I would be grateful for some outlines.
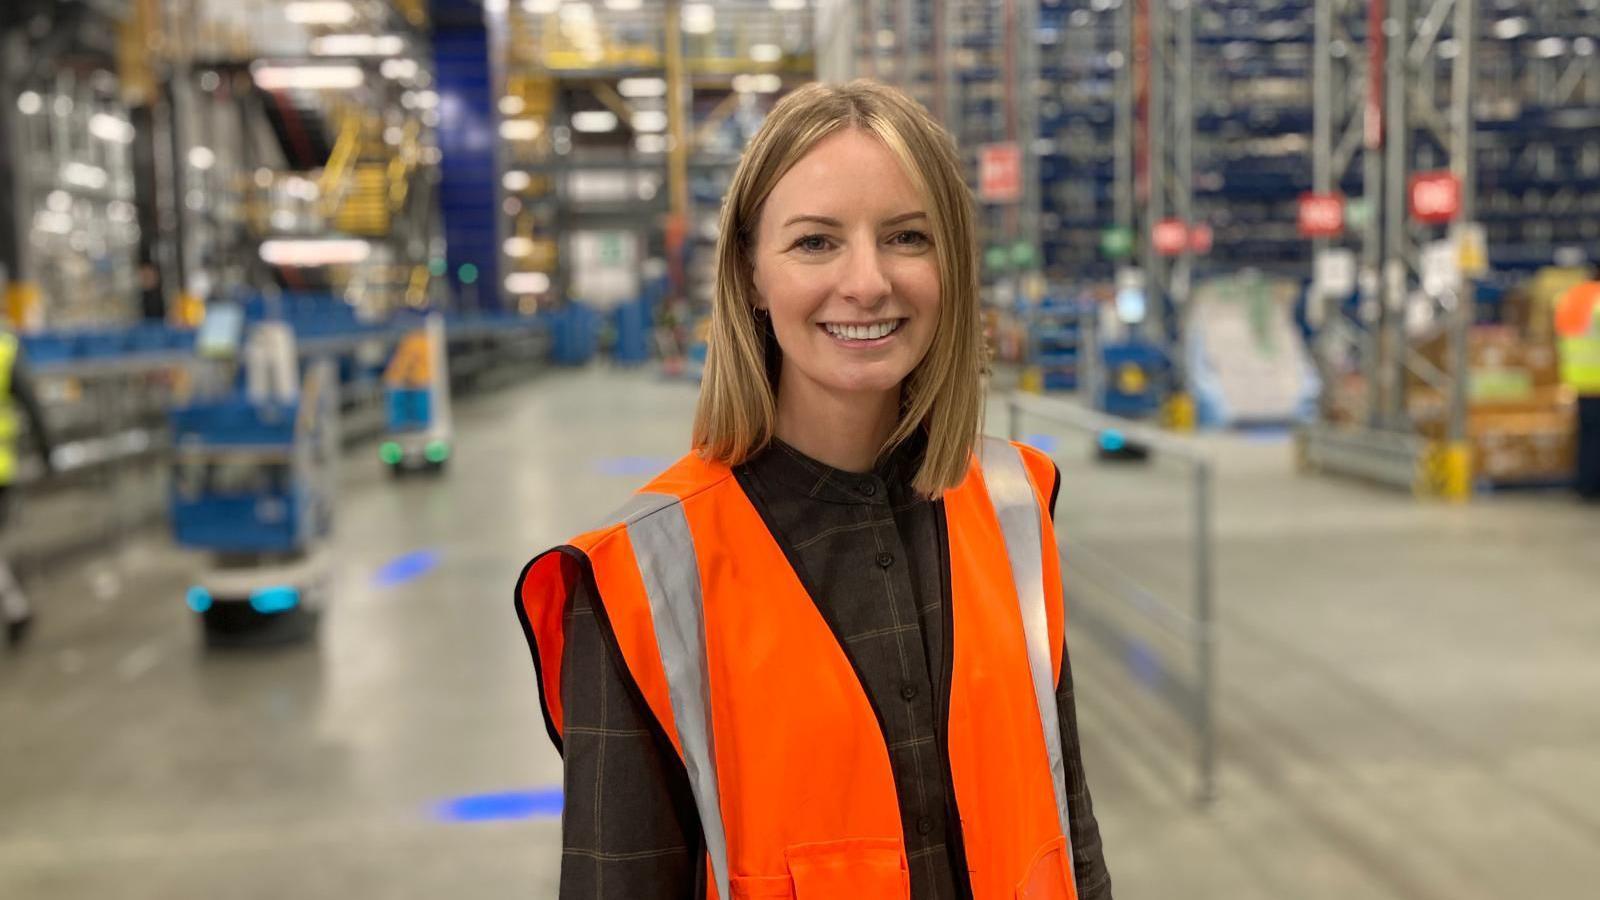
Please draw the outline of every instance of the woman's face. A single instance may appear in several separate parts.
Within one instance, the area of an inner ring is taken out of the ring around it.
[[[758,225],[754,251],[754,279],[760,306],[768,311],[783,357],[781,396],[803,396],[820,391],[840,399],[895,391],[922,360],[933,341],[940,303],[939,272],[929,217],[920,196],[892,153],[874,136],[849,128],[823,139],[782,177],[765,202]]]

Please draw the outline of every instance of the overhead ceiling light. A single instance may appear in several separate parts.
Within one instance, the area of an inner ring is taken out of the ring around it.
[[[642,98],[660,97],[666,95],[667,85],[665,79],[653,77],[632,77],[621,79],[618,84],[618,91],[622,96],[633,99]]]
[[[555,13],[561,4],[559,0],[522,0],[521,7],[524,12],[536,15]]]
[[[285,6],[285,15],[289,22],[302,25],[347,25],[355,20],[356,12],[352,4],[346,0],[297,0]]]
[[[618,118],[615,113],[608,110],[588,110],[573,113],[571,117],[571,124],[574,130],[583,133],[603,133],[615,130],[618,124]]]
[[[1574,52],[1577,56],[1586,57],[1594,55],[1597,49],[1595,39],[1588,37],[1581,37],[1574,40],[1573,45]]]
[[[64,180],[72,184],[93,190],[103,190],[109,182],[109,177],[105,169],[99,167],[78,162],[69,162],[62,167],[61,176]]]
[[[668,126],[668,117],[666,112],[658,110],[643,110],[633,114],[631,118],[631,127],[637,132],[661,132],[666,130]]]
[[[505,173],[502,180],[503,186],[507,191],[518,192],[526,190],[532,183],[531,175],[527,171],[512,170]]]
[[[105,141],[123,144],[131,143],[135,138],[135,128],[129,121],[107,113],[96,113],[91,117],[88,128],[92,135]]]
[[[70,212],[73,205],[73,200],[71,195],[65,191],[57,189],[51,192],[46,199],[46,206],[51,211],[59,213]]]
[[[437,108],[440,102],[440,98],[437,92],[430,90],[417,91],[412,101],[418,109],[429,110]]]
[[[397,35],[345,34],[327,35],[313,39],[310,47],[313,56],[363,57],[395,56],[403,52],[405,45],[403,38]]]
[[[215,165],[216,155],[210,148],[202,146],[194,146],[188,153],[189,164],[196,169],[203,171],[209,170]]]
[[[386,78],[392,80],[407,80],[415,77],[419,70],[419,64],[413,59],[391,58],[383,61],[380,66],[380,73]]]
[[[740,93],[775,93],[782,88],[782,78],[775,74],[768,73],[756,75],[743,74],[734,77],[732,83],[733,90]]]
[[[806,0],[770,0],[770,5],[773,10],[778,11],[800,11],[806,8]]]
[[[521,259],[530,256],[534,249],[534,243],[531,238],[523,236],[515,236],[506,239],[503,245],[503,250],[506,256],[515,259]]]
[[[498,107],[502,115],[509,116],[516,116],[521,114],[525,108],[525,102],[521,97],[514,95],[506,95],[499,100]]]
[[[500,134],[503,139],[511,141],[532,141],[538,138],[542,130],[541,124],[538,120],[530,119],[509,119],[502,122],[500,126]]]
[[[660,154],[666,152],[668,143],[666,136],[661,134],[645,133],[636,135],[634,145],[637,152],[643,154]]]
[[[685,33],[698,35],[712,33],[716,27],[716,19],[714,7],[706,3],[691,3],[683,6],[681,10],[681,28]]]
[[[26,115],[34,115],[43,110],[43,99],[39,93],[29,90],[20,94],[17,101],[19,111]]]
[[[505,281],[506,290],[510,293],[517,294],[533,294],[544,293],[550,289],[551,281],[548,274],[541,272],[518,272],[508,276]]]
[[[361,68],[353,65],[320,65],[286,66],[266,65],[253,69],[253,77],[257,85],[264,90],[350,90],[361,86],[366,78]]]
[[[642,0],[604,0],[604,4],[608,10],[621,12],[636,11],[641,9],[643,5]]]
[[[569,2],[561,6],[558,11],[561,22],[565,25],[586,25],[595,23],[595,14],[592,6],[585,2]]]
[[[768,43],[752,45],[749,49],[749,55],[750,59],[757,62],[770,63],[779,61],[783,55],[782,49],[777,45]]]
[[[260,247],[260,255],[263,261],[270,265],[288,267],[314,267],[336,265],[348,265],[363,262],[370,256],[372,248],[368,242],[355,239],[271,239],[263,242]]]

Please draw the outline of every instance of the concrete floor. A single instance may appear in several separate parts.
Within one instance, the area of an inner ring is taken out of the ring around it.
[[[389,482],[368,446],[348,459],[338,538],[339,591],[316,644],[264,653],[204,652],[181,599],[190,563],[154,534],[33,586],[41,617],[33,644],[0,660],[0,898],[517,898],[554,896],[559,823],[550,816],[494,823],[448,823],[435,810],[450,797],[559,786],[559,762],[544,736],[527,651],[510,609],[512,582],[525,559],[611,508],[685,445],[693,387],[599,369],[561,374],[459,405],[459,450],[446,479]],[[1079,439],[1061,436],[1063,528],[1086,546],[1068,561],[1080,628],[1072,631],[1085,753],[1119,898],[1348,899],[1592,898],[1600,868],[1600,518],[1556,495],[1493,497],[1466,508],[1427,505],[1361,485],[1295,476],[1286,443],[1228,436],[1204,440],[1218,462],[1220,800],[1207,811],[1192,804],[1194,738],[1153,687],[1152,670],[1186,678],[1187,651],[1099,587],[1118,570],[1160,596],[1183,598],[1189,547],[1182,478],[1168,467],[1124,471],[1088,464]],[[437,567],[409,583],[385,587],[374,575],[389,561],[421,550],[437,553]]]

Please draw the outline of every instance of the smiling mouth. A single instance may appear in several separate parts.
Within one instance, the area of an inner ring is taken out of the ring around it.
[[[905,322],[905,319],[894,319],[876,322],[855,324],[851,323],[822,323],[819,327],[835,338],[850,341],[870,341],[882,339],[897,332]]]

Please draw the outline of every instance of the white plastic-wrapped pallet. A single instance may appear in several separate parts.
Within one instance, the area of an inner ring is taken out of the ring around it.
[[[1315,377],[1306,348],[1293,318],[1300,287],[1294,280],[1270,278],[1256,272],[1245,272],[1201,283],[1192,295],[1195,308],[1188,337],[1190,374],[1203,424],[1230,426],[1286,424],[1295,420],[1315,390]]]

